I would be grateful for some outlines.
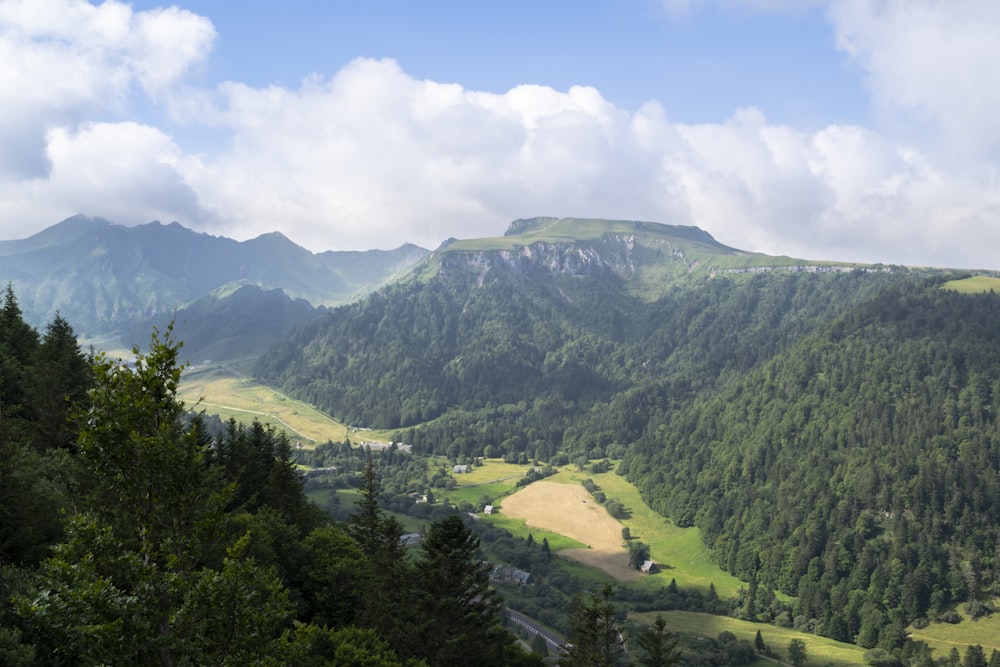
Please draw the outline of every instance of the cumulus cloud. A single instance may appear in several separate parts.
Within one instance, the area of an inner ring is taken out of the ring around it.
[[[46,138],[52,127],[71,127],[95,116],[113,116],[128,113],[130,88],[136,85],[149,94],[164,94],[207,54],[215,35],[210,21],[176,8],[134,14],[129,5],[111,0],[96,7],[83,0],[13,0],[0,3],[0,109],[0,176],[17,179],[44,177],[52,166],[47,153]]]
[[[996,46],[996,38],[1000,31],[1000,4],[990,0],[972,0],[960,3],[947,3],[934,0],[880,1],[844,0],[830,4],[829,15],[836,32],[837,45],[864,68],[873,98],[889,128],[909,130],[914,140],[927,139],[919,134],[930,133],[936,150],[958,154],[959,159],[974,158],[996,160],[1000,155],[1000,53]]]
[[[699,226],[723,242],[746,249],[801,257],[996,268],[992,249],[1000,242],[1000,175],[981,154],[979,161],[945,159],[932,137],[837,124],[814,131],[770,123],[763,108],[738,109],[722,123],[680,124],[656,101],[635,110],[617,108],[592,87],[576,86],[564,91],[526,83],[499,95],[412,77],[394,60],[357,59],[330,76],[311,75],[300,86],[255,88],[236,81],[198,90],[189,74],[206,59],[216,34],[207,20],[176,8],[142,13],[115,1],[96,6],[76,0],[0,1],[0,103],[7,105],[0,121],[0,214],[8,238],[33,225],[33,231],[78,211],[127,223],[175,219],[200,230],[242,238],[277,230],[313,250],[387,248],[409,241],[433,248],[446,238],[501,234],[511,219],[537,214],[638,219]],[[900,27],[906,19],[895,3],[847,3],[831,6],[829,17],[841,47],[868,70],[875,100],[890,113],[899,108],[938,129],[945,141],[992,137],[996,126],[986,110],[999,85],[977,98],[973,82],[943,82],[946,65],[968,65],[967,78],[991,86],[999,68],[970,67],[976,49],[951,44],[964,21],[954,17],[925,41],[954,56],[931,73],[913,71],[926,65]],[[177,118],[225,135],[213,151],[203,151],[129,113],[137,94]],[[728,5],[768,11],[805,6],[808,1],[732,0]],[[965,108],[934,96],[947,83],[946,92],[974,97]],[[933,32],[934,22],[919,16],[910,20]]]

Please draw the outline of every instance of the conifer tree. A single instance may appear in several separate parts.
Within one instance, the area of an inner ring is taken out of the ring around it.
[[[425,659],[430,667],[449,667],[453,665],[479,665],[485,667],[504,667],[508,665],[534,664],[538,657],[532,657],[518,647],[513,636],[503,628],[503,601],[489,583],[489,566],[477,558],[479,542],[459,516],[453,514],[433,523],[421,543],[423,556],[417,565],[418,599],[417,612],[420,622],[416,655]]]
[[[361,601],[360,622],[365,627],[373,628],[401,653],[410,653],[407,647],[414,639],[411,626],[413,605],[410,573],[401,540],[403,527],[399,520],[383,511],[380,506],[382,493],[380,479],[373,459],[369,453],[362,476],[362,483],[355,511],[347,521],[346,530],[367,560],[369,581]]]
[[[678,639],[671,634],[666,628],[666,623],[661,614],[657,614],[654,624],[643,629],[637,637],[637,643],[643,654],[638,659],[638,663],[645,667],[663,667],[680,663],[681,655],[677,649]]]
[[[95,382],[88,411],[83,415],[78,443],[82,459],[88,467],[92,490],[68,521],[65,540],[42,565],[35,592],[18,597],[18,612],[34,633],[35,645],[49,652],[42,660],[56,664],[158,664],[167,667],[182,664],[282,664],[286,647],[281,634],[290,621],[293,607],[273,569],[258,565],[247,553],[248,537],[229,545],[223,558],[218,559],[218,540],[226,534],[225,493],[205,462],[205,444],[200,430],[184,417],[184,405],[176,396],[181,370],[176,361],[180,347],[169,328],[162,339],[155,333],[148,354],[136,349],[133,367],[99,354],[94,364]]]
[[[618,664],[623,652],[621,635],[615,619],[615,610],[611,602],[612,588],[606,583],[599,596],[595,595],[576,599],[570,622],[570,641],[565,647],[566,653],[560,661],[560,665],[571,667],[613,667]]]

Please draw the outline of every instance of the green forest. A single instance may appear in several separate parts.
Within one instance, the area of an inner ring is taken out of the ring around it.
[[[336,522],[306,498],[288,439],[256,423],[248,426],[230,422],[216,435],[209,434],[205,420],[175,398],[182,370],[171,328],[154,333],[148,348],[127,362],[80,350],[69,324],[57,317],[41,336],[23,321],[15,296],[8,286],[0,319],[0,407],[0,663],[6,666],[175,665],[359,665],[363,666],[530,665],[542,663],[504,628],[504,605],[481,561],[479,540],[456,512],[430,523],[416,550],[403,548],[401,523],[380,508],[381,486],[371,458],[360,478],[362,501],[346,521]]]
[[[634,293],[618,275],[536,274],[499,264],[483,267],[444,258],[438,275],[397,285],[356,304],[335,310],[296,332],[259,361],[257,377],[320,406],[347,422],[396,429],[396,439],[420,452],[460,459],[486,455],[520,463],[620,459],[617,471],[639,487],[647,504],[679,526],[698,526],[719,564],[748,584],[737,614],[754,621],[777,622],[916,663],[905,628],[955,620],[957,608],[973,619],[992,613],[1000,588],[1000,445],[997,420],[1000,393],[1000,295],[941,289],[954,275],[935,271],[750,272],[679,283],[655,298]],[[781,594],[793,600],[788,610],[772,603]]]

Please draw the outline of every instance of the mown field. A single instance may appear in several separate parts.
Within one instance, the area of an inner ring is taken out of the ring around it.
[[[590,548],[591,556],[575,551],[569,553],[575,560],[599,567],[601,563],[615,563],[602,569],[618,579],[632,581],[631,585],[655,587],[667,586],[672,578],[681,586],[707,590],[711,582],[721,597],[733,597],[745,584],[723,571],[713,562],[697,528],[679,528],[655,513],[644,504],[636,488],[614,472],[595,474],[579,470],[573,465],[563,466],[557,474],[522,489],[516,487],[517,479],[527,471],[527,466],[504,463],[498,459],[488,459],[483,466],[473,467],[469,473],[454,475],[459,488],[445,494],[452,502],[473,501],[483,495],[493,497],[499,512],[488,519],[523,537],[531,533],[537,541],[547,536],[553,550]],[[628,525],[632,538],[650,545],[652,559],[664,568],[658,575],[637,577],[617,562],[627,563],[627,552],[621,543],[621,529]],[[604,508],[591,500],[584,504],[574,493],[589,497],[580,482],[589,477],[611,498],[618,498],[630,512],[630,518],[620,521],[608,516]],[[556,495],[537,491],[551,484],[569,486],[564,495],[576,498],[571,502],[553,505]],[[590,520],[601,513],[611,522]],[[505,508],[513,502],[516,509],[512,516]],[[561,535],[564,540],[554,540],[550,535]],[[580,526],[579,530],[568,528],[569,523]],[[608,562],[606,555],[614,558]]]
[[[234,418],[240,422],[249,423],[256,419],[262,423],[284,431],[294,440],[302,442],[303,446],[310,447],[328,440],[340,443],[347,435],[347,428],[309,405],[293,399],[218,365],[192,367],[184,373],[178,394],[188,407],[196,407],[208,414],[216,414],[224,421]]]

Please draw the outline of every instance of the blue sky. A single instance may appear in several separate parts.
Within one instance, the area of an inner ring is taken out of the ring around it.
[[[242,239],[277,229],[310,250],[388,248],[410,241],[433,249],[445,238],[501,234],[512,219],[540,215],[622,218],[698,225],[724,243],[755,251],[812,258],[1000,269],[993,249],[1000,246],[1000,122],[995,110],[1000,102],[1000,3],[982,0],[946,4],[935,0],[633,0],[524,2],[266,2],[90,3],[80,0],[0,1],[0,171],[0,237],[20,239],[79,211],[126,224],[172,219],[198,230]]]

